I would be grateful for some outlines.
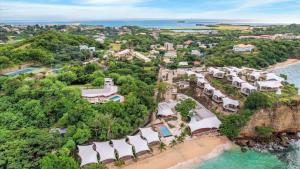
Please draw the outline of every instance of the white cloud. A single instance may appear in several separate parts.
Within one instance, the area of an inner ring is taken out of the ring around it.
[[[66,5],[26,3],[16,2],[6,2],[1,4],[0,11],[0,22],[16,20],[39,21],[78,21],[99,20],[134,19],[146,19],[144,18],[153,19],[238,19],[244,19],[248,21],[257,22],[289,23],[300,23],[300,13],[296,12],[288,14],[268,14],[262,15],[254,13],[243,13],[241,8],[237,9],[235,7],[225,10],[218,10],[202,12],[201,9],[196,12],[191,12],[188,10],[181,11],[180,9],[175,10],[164,8],[145,7],[134,5],[133,4],[138,3],[145,2],[145,0],[129,0],[132,4],[120,4],[121,0],[103,0],[107,3],[114,3],[120,2],[118,5]],[[262,3],[254,2],[250,4],[250,0],[246,0],[245,3],[247,8],[254,6],[262,5]],[[266,0],[270,3],[274,2],[276,0]],[[230,0],[234,2],[238,0]]]
[[[146,1],[144,0],[79,0],[78,3],[81,4],[99,5],[129,5],[136,4]]]

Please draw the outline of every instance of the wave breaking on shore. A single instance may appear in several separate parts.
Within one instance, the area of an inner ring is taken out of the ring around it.
[[[191,169],[196,166],[205,161],[215,158],[220,155],[225,151],[231,149],[233,146],[234,145],[230,142],[223,144],[216,147],[213,151],[206,155],[205,156],[201,155],[190,160],[183,162],[179,163],[176,165],[172,167],[168,168],[169,169]]]

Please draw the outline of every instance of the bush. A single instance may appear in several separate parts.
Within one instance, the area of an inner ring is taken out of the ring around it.
[[[272,106],[272,102],[271,98],[267,95],[263,93],[259,92],[255,92],[253,93],[248,96],[246,101],[245,102],[245,108],[248,109],[253,110],[257,110],[261,108],[268,108]]]
[[[187,120],[190,115],[190,111],[196,107],[196,102],[193,100],[189,98],[189,99],[184,100],[177,104],[175,108],[176,110],[176,111],[180,112],[181,116],[182,116],[183,120]]]
[[[270,127],[262,127],[259,126],[255,127],[255,130],[258,136],[261,137],[270,137],[272,135],[273,129]]]

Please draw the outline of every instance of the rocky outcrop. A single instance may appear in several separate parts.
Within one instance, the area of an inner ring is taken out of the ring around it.
[[[282,104],[278,105],[271,109],[263,109],[255,113],[248,122],[247,125],[242,128],[239,137],[242,138],[257,137],[257,134],[255,130],[255,127],[260,126],[266,127],[270,127],[272,128],[275,135],[282,133],[295,133],[300,131],[300,99],[296,98],[298,99],[291,99],[290,103]]]

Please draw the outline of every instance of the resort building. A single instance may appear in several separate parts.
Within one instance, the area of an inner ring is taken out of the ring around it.
[[[254,86],[246,82],[247,83],[242,83],[241,88],[241,93],[247,95],[247,96],[251,94],[252,93],[257,91],[257,87]]]
[[[198,78],[197,81],[197,86],[200,88],[204,88],[206,83],[207,84],[209,83],[203,78]]]
[[[81,96],[85,99],[89,101],[91,103],[102,103],[111,100],[111,101],[115,101],[122,102],[124,98],[122,97],[123,96],[117,95],[118,89],[118,87],[113,84],[113,80],[110,78],[105,78],[105,83],[103,88],[101,89],[81,89]]]
[[[276,91],[281,90],[279,89],[283,86],[282,85],[280,81],[257,81],[255,84],[255,85],[259,91],[265,91],[267,92],[272,91]]]
[[[230,72],[230,73],[226,75],[227,80],[231,82],[232,82],[234,77],[238,77],[237,73],[235,72]]]
[[[223,77],[224,79],[225,73],[225,72],[215,68],[211,67],[207,69],[209,70],[208,71],[210,75],[213,75],[213,77],[222,79]]]
[[[98,163],[97,154],[97,152],[93,149],[93,145],[89,145],[85,146],[77,146],[78,148],[79,153],[78,154],[81,160],[81,164],[80,165],[81,167],[85,165],[94,163]]]
[[[133,146],[135,154],[138,156],[148,153],[150,150],[148,146],[147,141],[142,139],[140,135],[136,135],[134,136],[127,136],[128,140],[129,143]]]
[[[209,84],[205,84],[204,87],[204,94],[209,95],[207,96],[212,96],[214,92],[216,89]]]
[[[109,141],[105,141],[107,142],[94,142],[95,146],[96,146],[96,150],[98,153],[100,157],[100,162],[103,163],[108,163],[112,162],[116,160],[115,151],[113,147],[111,146]]]
[[[233,51],[236,52],[252,52],[254,50],[255,46],[253,45],[247,44],[249,45],[242,44],[238,44],[240,45],[236,45],[233,47]]]
[[[195,122],[190,122],[188,125],[192,135],[195,135],[212,130],[216,130],[220,127],[221,123],[221,122],[216,116],[212,116],[214,117],[205,118],[199,121]]]
[[[182,45],[178,45],[177,44],[176,49],[183,49],[185,47]]]
[[[246,83],[247,82],[243,80],[238,77],[233,77],[232,81],[232,85],[237,88],[240,89],[242,85],[242,83]]]
[[[158,132],[153,131],[153,129],[149,127],[150,128],[141,128],[139,129],[142,137],[145,139],[146,139],[147,142],[149,146],[157,144],[160,142],[159,136]]]
[[[132,158],[133,156],[134,158],[133,152],[132,145],[129,145],[126,141],[125,139],[122,139],[118,140],[112,140],[113,146],[117,152],[118,156],[118,159],[123,160],[127,160]]]
[[[221,91],[217,90],[215,90],[212,97],[212,100],[216,102],[217,103],[222,103],[222,98],[226,97]]]
[[[85,50],[92,51],[90,52],[95,52],[96,50],[96,48],[94,47],[90,47],[86,45],[79,45],[79,47],[80,51]]]
[[[228,111],[235,112],[237,112],[239,108],[239,101],[231,99],[227,97],[223,98],[222,97],[223,104],[223,108]]]
[[[262,76],[261,72],[253,71],[254,72],[250,73],[247,79],[252,82],[254,82],[259,80],[263,77]]]
[[[281,82],[285,81],[285,79],[281,77],[276,75],[277,74],[271,73],[267,73],[266,76],[266,80],[269,81],[277,81]]]
[[[157,116],[162,118],[166,118],[175,116],[177,114],[171,109],[174,109],[177,103],[178,102],[173,101],[169,101],[167,102],[163,102],[158,104],[158,109]]]
[[[174,51],[174,45],[171,43],[165,43],[164,46],[165,50],[168,51]]]

